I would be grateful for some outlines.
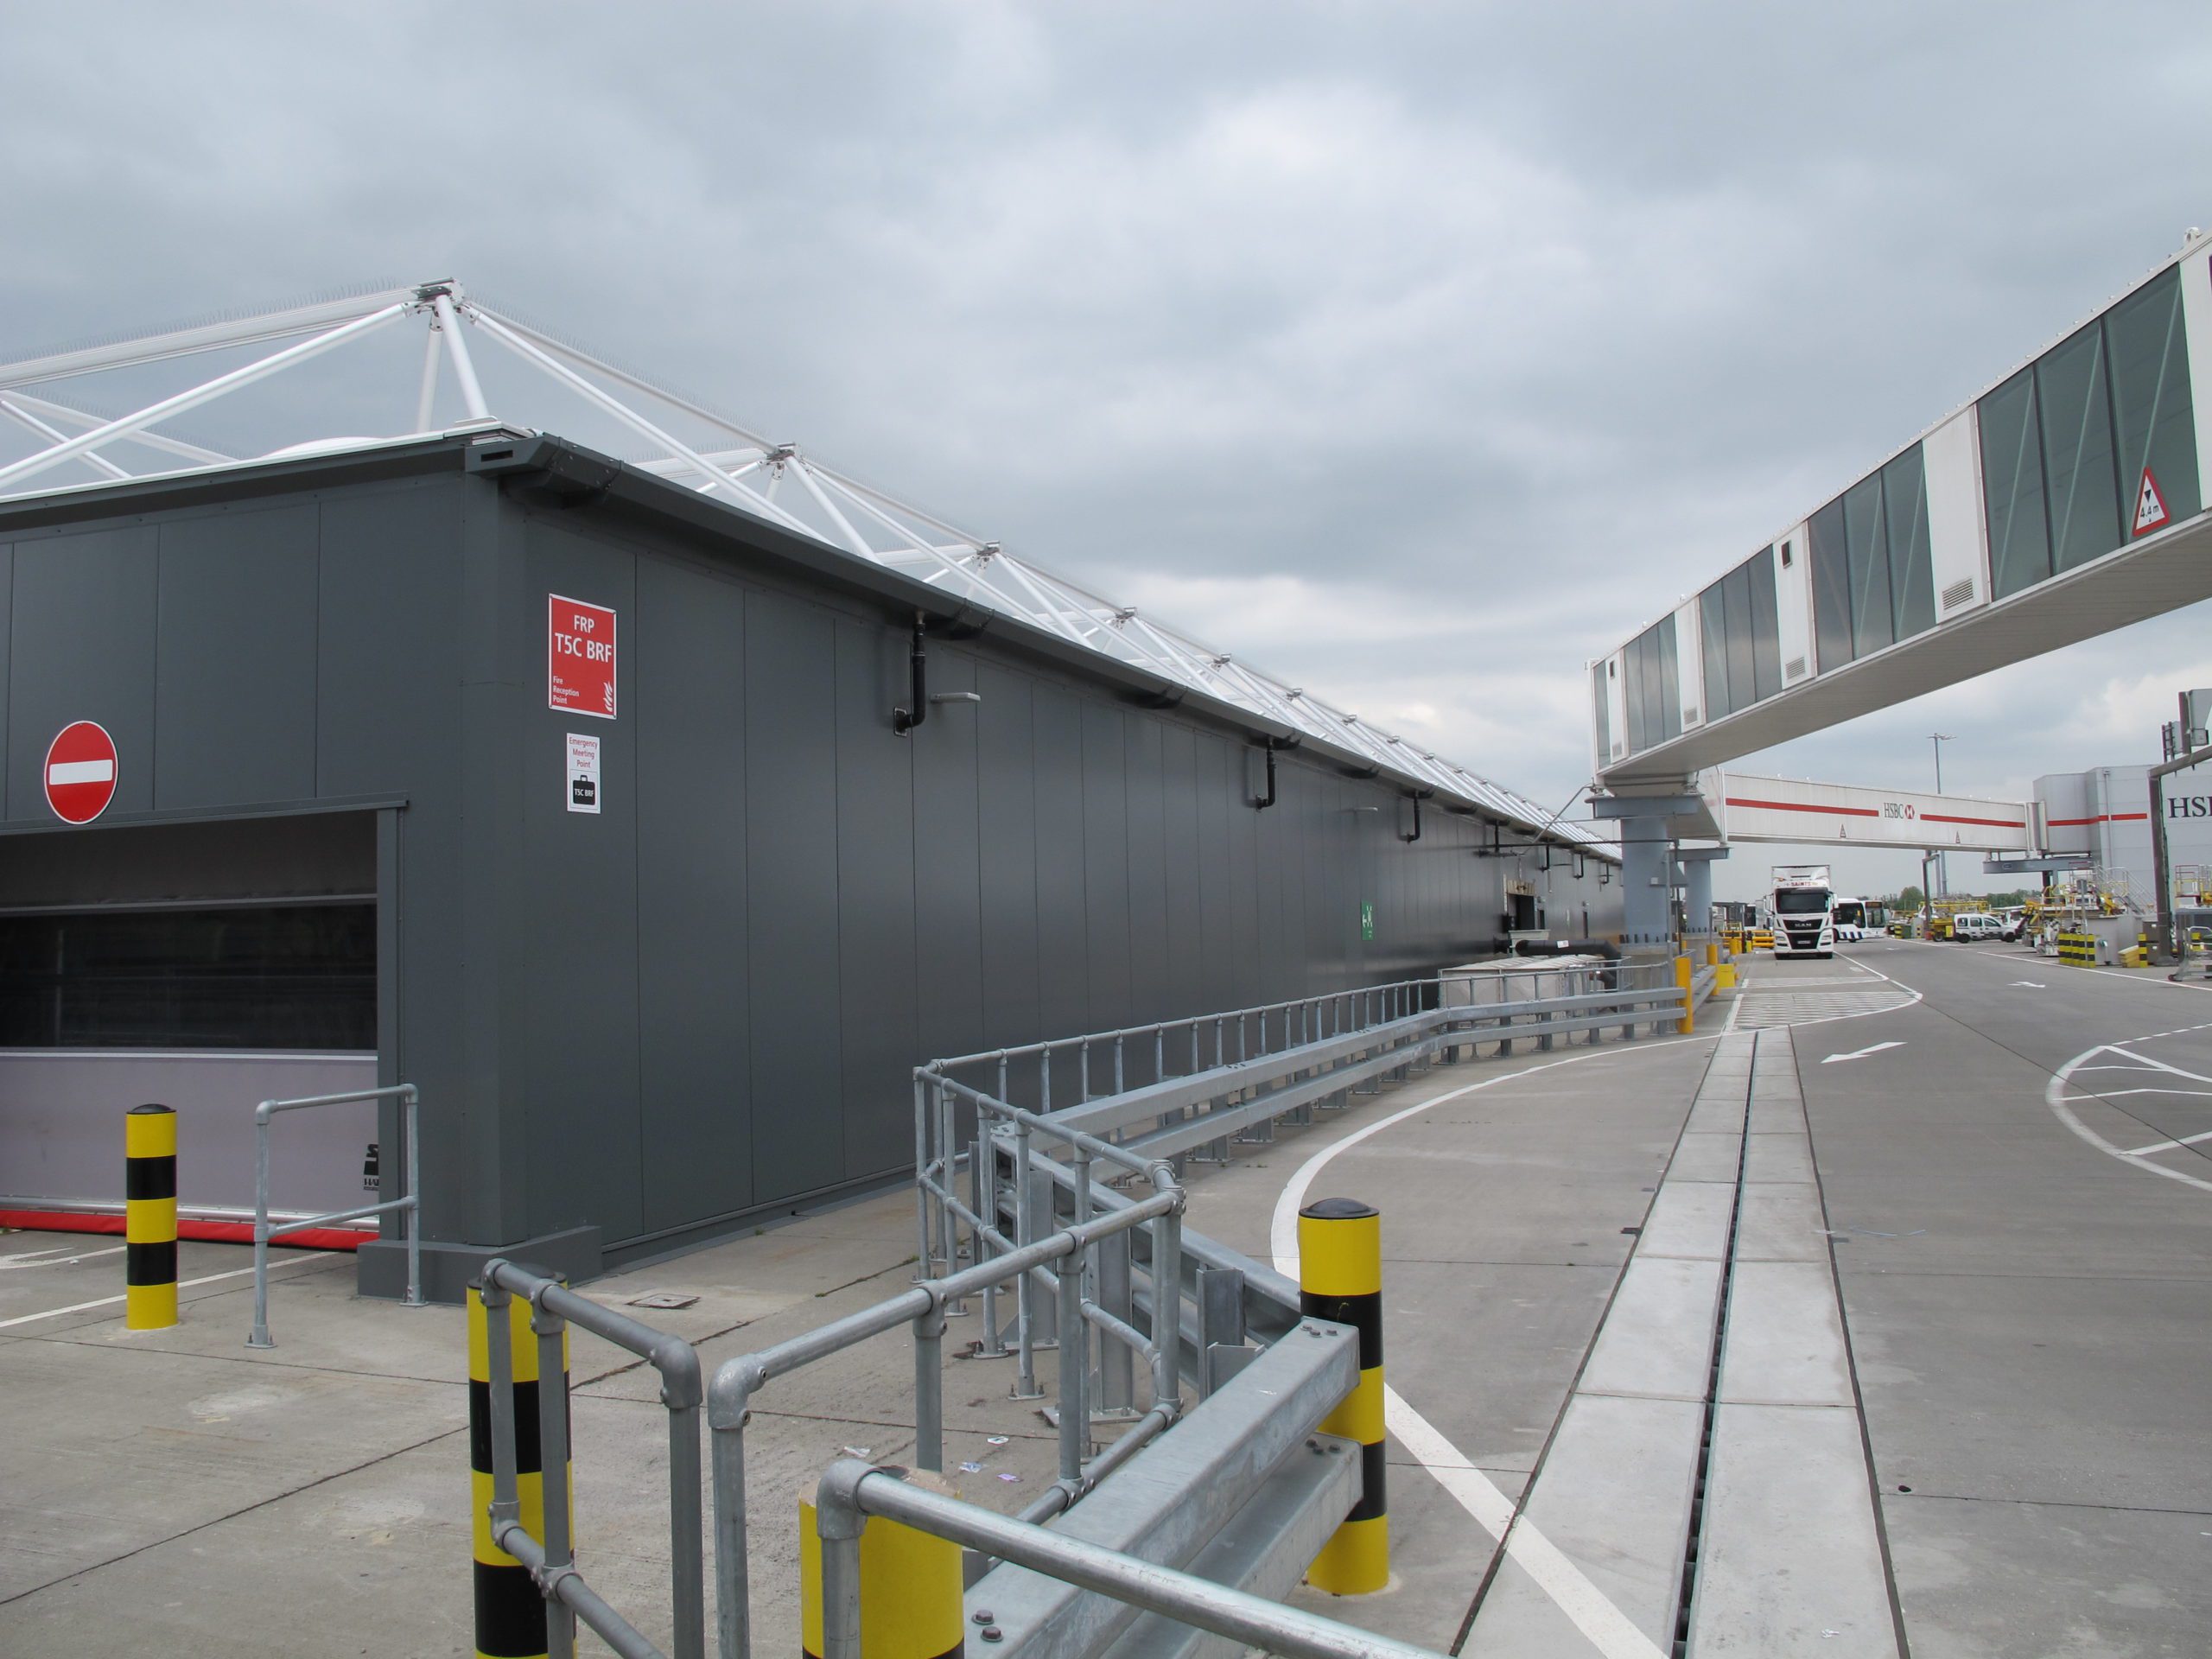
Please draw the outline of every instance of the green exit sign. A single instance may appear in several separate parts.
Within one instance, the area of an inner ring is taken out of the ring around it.
[[[1361,937],[1363,941],[1371,941],[1376,938],[1375,928],[1374,906],[1371,901],[1363,901],[1361,906],[1360,918],[1361,928]]]

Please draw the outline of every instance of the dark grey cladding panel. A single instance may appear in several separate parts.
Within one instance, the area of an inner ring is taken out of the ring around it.
[[[0,743],[6,743],[10,735],[11,632],[15,558],[13,543],[0,543]],[[9,809],[6,767],[0,764],[0,821],[13,816]]]
[[[1199,940],[1201,968],[1199,984],[1201,1007],[1214,1008],[1234,1007],[1241,965],[1236,961],[1232,890],[1235,881],[1231,829],[1243,808],[1240,803],[1242,769],[1235,747],[1214,734],[1195,734],[1192,780],[1198,815]]]
[[[529,1221],[533,1234],[594,1224],[611,1239],[642,1231],[639,1022],[638,719],[626,702],[639,653],[653,648],[633,627],[635,557],[626,549],[541,521],[530,535],[518,623],[537,637],[536,670],[520,711],[516,757],[521,766],[519,889],[508,963],[522,984],[518,1027],[507,1032],[512,1064],[523,1077]],[[594,718],[544,706],[546,595],[555,594],[613,608],[618,617],[618,719]],[[599,813],[570,811],[566,740],[570,733],[600,740]]]
[[[1185,725],[1160,722],[1160,734],[1164,881],[1166,898],[1166,955],[1158,972],[1164,983],[1168,1015],[1193,1013],[1200,1007],[1205,982],[1204,926],[1201,906],[1200,807],[1196,768],[1197,734]]]
[[[986,663],[978,663],[976,684],[983,702],[975,709],[978,740],[979,860],[984,1043],[1001,1047],[1033,1040],[1040,1027],[1036,796],[1033,776],[1033,682],[1030,677]]]
[[[44,796],[42,772],[47,748],[61,728],[78,720],[95,721],[107,729],[118,751],[117,789],[109,811],[116,815],[148,812],[154,804],[156,620],[159,534],[152,526],[134,526],[81,531],[19,541],[16,547],[10,654],[8,817],[17,821],[54,822]]]
[[[461,750],[455,701],[461,686],[462,564],[459,555],[461,489],[458,480],[439,480],[410,487],[346,496],[321,502],[315,794],[405,796],[413,810],[428,804],[457,810]],[[440,902],[434,893],[416,895],[427,903]]]
[[[159,723],[155,781],[155,806],[161,810],[310,798],[315,791],[316,678],[319,513],[312,503],[254,512],[234,512],[166,523],[161,529],[156,673]]]
[[[842,1175],[841,999],[837,912],[835,622],[828,611],[775,594],[748,593],[745,627],[746,806],[753,1173],[761,1198],[803,1194],[834,1185]]]
[[[836,629],[836,783],[834,800],[841,1010],[842,1021],[842,1179],[876,1174],[911,1164],[913,1112],[912,1071],[918,1058],[915,766],[936,764],[950,750],[964,758],[968,802],[973,804],[974,706],[939,704],[919,728],[903,737],[893,729],[892,709],[908,701],[907,643],[881,626],[841,620]],[[963,872],[950,900],[969,919],[975,916],[974,880]],[[965,815],[968,844],[973,846],[973,805]],[[940,680],[938,690],[969,689]]]
[[[1164,726],[1159,720],[1139,715],[1128,718],[1126,754],[1129,953],[1133,973],[1131,1018],[1138,1022],[1160,1019],[1180,1011],[1172,1000],[1170,976],[1166,969],[1168,945],[1166,811],[1163,774]]]
[[[226,901],[372,894],[377,887],[374,815],[367,811],[293,814],[232,821],[205,820],[171,824],[93,827],[10,836],[0,856],[0,908],[63,907]]]
[[[963,702],[938,705],[909,739],[913,781],[914,948],[918,968],[918,1016],[923,1057],[974,1052],[984,1044],[978,772],[979,707]],[[928,679],[931,695],[976,691],[975,658],[968,652],[939,641],[930,643]],[[902,681],[894,702],[907,702]]]
[[[734,582],[673,561],[639,560],[635,617],[625,617],[632,702],[624,717],[636,731],[641,1144],[644,1224],[649,1232],[742,1209],[753,1203],[747,842],[745,590]]]
[[[1084,931],[1080,944],[1085,948],[1090,966],[1089,1002],[1084,1022],[1090,1030],[1118,1029],[1133,1022],[1129,922],[1131,902],[1128,870],[1125,715],[1114,706],[1086,701],[1083,706],[1081,739],[1084,906]]]
[[[1090,1029],[1090,964],[1086,942],[1085,874],[1081,702],[1065,688],[1039,681],[1033,694],[1033,750],[1032,765],[1035,805],[1040,1007],[1043,1033],[1073,1033]],[[1054,1077],[1055,1099],[1065,1103],[1070,1075]]]

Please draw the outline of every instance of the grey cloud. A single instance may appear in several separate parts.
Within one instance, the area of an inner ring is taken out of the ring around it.
[[[375,277],[452,275],[1109,593],[1198,577],[1307,579],[1365,619],[1464,617],[1464,631],[1325,627],[1211,593],[1175,620],[1529,792],[1556,800],[1587,775],[1583,663],[1732,562],[2128,282],[2207,213],[2212,130],[2195,112],[2212,56],[2201,4],[1709,7],[1350,7],[1246,3],[1205,6],[881,5],[313,9],[291,6],[19,10],[0,26],[0,133],[11,257],[0,281],[13,346]],[[2005,707],[1966,696],[1793,746],[1773,767],[1881,781],[1914,751],[1901,733],[1940,716],[1994,781],[2098,762],[2064,705],[2186,644],[2177,622],[2074,652]],[[275,410],[266,430],[362,430],[372,410]]]

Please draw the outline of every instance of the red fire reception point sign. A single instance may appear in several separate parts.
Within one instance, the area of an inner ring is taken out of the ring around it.
[[[92,822],[105,811],[115,796],[118,777],[118,755],[114,741],[104,728],[92,721],[79,721],[65,727],[53,740],[47,755],[43,780],[46,796],[54,812],[65,822],[79,825]]]
[[[616,613],[611,608],[549,594],[548,707],[552,709],[608,719],[616,718]]]

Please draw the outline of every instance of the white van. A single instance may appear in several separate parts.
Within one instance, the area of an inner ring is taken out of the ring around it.
[[[1954,938],[1961,942],[1974,942],[1999,939],[2003,936],[2004,924],[1999,917],[1990,912],[1961,912],[1952,917],[1951,927]]]

